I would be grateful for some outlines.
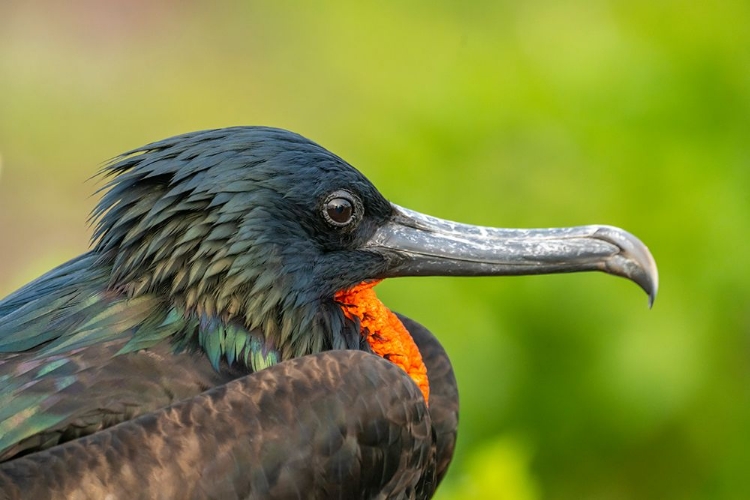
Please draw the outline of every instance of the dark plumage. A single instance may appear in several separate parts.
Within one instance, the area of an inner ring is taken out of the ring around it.
[[[375,318],[351,317],[337,300],[337,294],[369,280],[408,275],[491,275],[600,270],[634,279],[654,298],[657,272],[647,248],[627,232],[606,226],[545,230],[506,230],[466,226],[424,216],[390,204],[363,175],[335,155],[296,134],[273,128],[240,127],[184,134],[125,153],[104,170],[111,179],[96,211],[93,249],[36,280],[0,302],[0,498],[65,498],[75,492],[97,498],[124,491],[128,497],[220,498],[357,497],[429,498],[445,473],[455,444],[458,400],[451,364],[434,336],[411,320],[400,318],[422,354],[429,378],[429,405],[408,373],[372,354]]]

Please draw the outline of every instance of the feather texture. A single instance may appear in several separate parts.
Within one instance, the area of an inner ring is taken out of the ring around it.
[[[25,495],[41,484],[23,483],[49,465],[64,488],[48,490],[68,495],[71,483],[81,486],[110,445],[133,470],[148,463],[127,462],[141,446],[137,437],[152,436],[154,419],[181,423],[189,433],[209,432],[233,438],[232,418],[257,418],[259,441],[228,456],[204,457],[207,462],[220,459],[195,496],[201,497],[232,484],[231,471],[220,471],[258,456],[251,474],[256,492],[286,491],[290,488],[305,488],[307,460],[303,454],[273,449],[271,436],[305,422],[316,425],[344,422],[358,433],[355,441],[343,440],[335,426],[317,433],[295,435],[298,446],[329,446],[325,477],[336,481],[324,486],[346,497],[384,487],[422,497],[433,491],[453,452],[455,408],[435,409],[437,427],[433,427],[424,399],[404,373],[392,371],[393,365],[372,356],[357,319],[347,317],[335,299],[336,293],[370,278],[389,266],[385,256],[361,248],[394,210],[363,175],[322,147],[288,131],[259,127],[240,127],[187,134],[134,149],[105,166],[103,195],[91,218],[95,225],[91,251],[56,268],[0,302],[0,469],[0,480]],[[320,212],[323,199],[342,188],[362,199],[365,216],[352,232],[329,226]],[[197,418],[232,388],[241,387],[244,399],[191,428],[183,418]],[[411,450],[401,450],[397,437],[413,431],[420,435]],[[367,421],[369,405],[382,405],[386,420]],[[435,392],[456,399],[452,372],[441,371],[451,388]],[[278,407],[286,420],[263,420],[263,410]],[[231,413],[248,401],[258,406],[248,413]],[[362,353],[332,353],[319,358],[307,356],[333,350],[366,351]],[[358,399],[368,391],[376,398],[370,402]],[[127,470],[109,463],[114,476]],[[343,483],[356,472],[361,482]],[[397,383],[401,392],[377,384]],[[397,471],[408,475],[389,484]],[[449,458],[437,460],[437,449]],[[295,372],[289,381],[277,378]]]

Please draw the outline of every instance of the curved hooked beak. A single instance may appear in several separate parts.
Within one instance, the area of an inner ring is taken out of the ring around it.
[[[639,285],[649,295],[649,307],[653,304],[658,288],[658,273],[655,261],[648,249],[637,237],[617,227],[593,225],[564,228],[534,229],[510,229],[475,226],[444,220],[393,205],[394,214],[387,223],[379,228],[365,246],[386,256],[390,264],[381,278],[407,276],[480,276],[525,275],[598,271],[627,278]]]

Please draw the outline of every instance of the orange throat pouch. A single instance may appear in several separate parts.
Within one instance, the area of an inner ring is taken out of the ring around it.
[[[423,361],[420,351],[409,333],[397,316],[384,305],[377,297],[373,289],[380,281],[362,282],[352,288],[335,293],[335,299],[340,305],[346,317],[353,320],[357,318],[360,322],[360,330],[374,353],[390,361],[403,369],[414,381],[420,389],[427,403],[429,404],[429,384],[426,367]]]

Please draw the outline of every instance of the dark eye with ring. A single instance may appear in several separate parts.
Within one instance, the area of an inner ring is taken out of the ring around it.
[[[328,223],[336,227],[344,227],[352,225],[360,220],[362,215],[362,205],[358,198],[346,191],[336,191],[328,196],[324,203],[322,212],[324,217]]]
[[[338,224],[347,224],[352,218],[354,209],[351,202],[345,198],[335,198],[328,201],[326,208],[326,212],[329,218],[334,222]]]

